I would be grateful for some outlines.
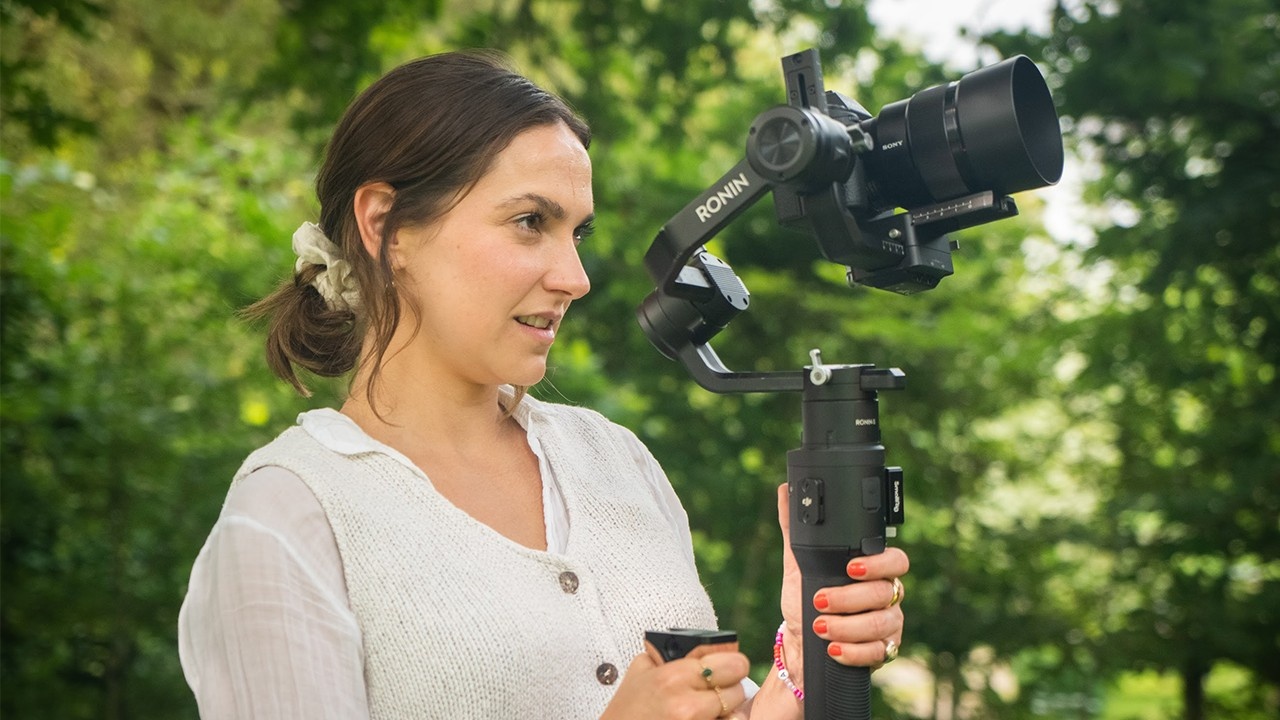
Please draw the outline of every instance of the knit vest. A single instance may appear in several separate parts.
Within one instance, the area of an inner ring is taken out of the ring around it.
[[[332,527],[343,564],[350,605],[361,629],[370,713],[373,720],[440,718],[595,719],[602,713],[629,663],[641,651],[644,630],[674,627],[715,627],[715,616],[706,593],[622,440],[627,431],[591,411],[524,399],[540,412],[539,439],[565,499],[571,526],[564,555],[542,552],[519,545],[469,516],[436,492],[425,475],[380,451],[345,455],[325,448],[300,427],[293,427],[246,459],[236,480],[265,465],[281,466],[297,474],[316,495]]]

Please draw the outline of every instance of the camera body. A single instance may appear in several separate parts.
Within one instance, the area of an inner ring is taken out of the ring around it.
[[[1052,184],[1060,178],[1064,160],[1058,119],[1047,87],[1033,62],[1021,55],[973,72],[954,82],[927,88],[907,99],[890,103],[875,117],[848,96],[824,89],[816,53],[808,51],[782,59],[790,105],[774,107],[757,116],[748,135],[747,158],[754,170],[773,183],[775,211],[780,225],[813,235],[825,259],[847,266],[849,282],[907,294],[929,290],[953,271],[950,254],[956,248],[944,234],[1017,214],[1011,193]]]

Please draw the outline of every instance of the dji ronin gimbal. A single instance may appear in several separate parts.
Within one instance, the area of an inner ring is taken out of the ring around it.
[[[1064,156],[1057,116],[1048,88],[1033,61],[1021,55],[887,105],[876,118],[843,94],[825,91],[818,52],[809,50],[781,59],[788,102],[757,115],[749,129],[745,158],[666,223],[645,255],[645,268],[658,286],[636,310],[643,332],[664,356],[681,362],[699,385],[715,393],[794,392],[802,393],[803,446],[788,453],[791,546],[802,572],[803,598],[811,598],[820,588],[849,583],[845,567],[852,558],[882,552],[903,519],[902,470],[885,465],[876,393],[905,387],[905,374],[897,368],[878,369],[871,365],[824,365],[817,350],[810,351],[810,365],[792,372],[738,372],[727,369],[707,343],[749,305],[749,292],[727,263],[703,250],[704,244],[770,191],[780,225],[812,234],[824,258],[847,267],[849,283],[910,294],[931,289],[953,271],[948,233],[1018,214],[1011,193],[1053,184],[1061,177]],[[804,707],[807,720],[870,719],[870,669],[841,666],[828,656],[811,626],[819,612],[804,602]]]

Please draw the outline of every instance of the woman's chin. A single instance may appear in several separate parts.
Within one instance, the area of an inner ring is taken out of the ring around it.
[[[512,372],[506,383],[515,386],[531,387],[542,381],[547,376],[547,364],[544,362],[535,366],[520,369],[518,372]]]

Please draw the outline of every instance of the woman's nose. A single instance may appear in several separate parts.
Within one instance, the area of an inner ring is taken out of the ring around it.
[[[554,261],[546,276],[546,284],[549,289],[567,294],[572,299],[577,299],[585,295],[590,289],[590,282],[580,257],[576,242],[566,242],[558,244]]]

